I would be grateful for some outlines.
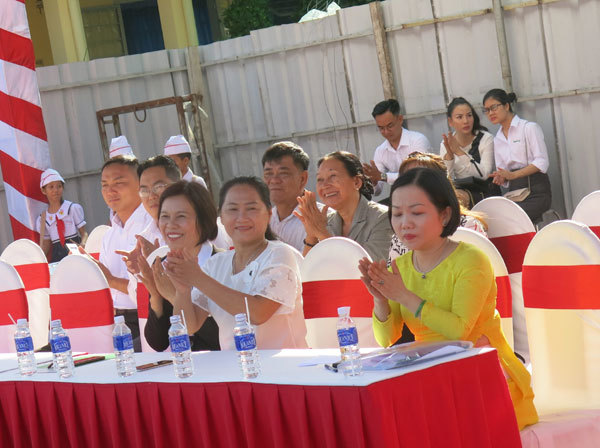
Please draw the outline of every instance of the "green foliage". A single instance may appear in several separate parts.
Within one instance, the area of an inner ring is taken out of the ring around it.
[[[267,27],[272,25],[272,21],[270,13],[270,9],[269,0],[234,0],[225,10],[223,14],[224,18],[224,26],[228,29],[230,37],[238,37],[250,34],[250,31]]]

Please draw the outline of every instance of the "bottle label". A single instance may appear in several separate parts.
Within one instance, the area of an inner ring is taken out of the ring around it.
[[[236,349],[239,351],[245,351],[252,350],[256,348],[256,341],[254,333],[249,333],[242,335],[238,335],[234,337],[235,341]]]
[[[33,351],[34,349],[32,338],[33,337],[29,336],[27,337],[19,338],[15,338],[16,350],[18,353],[30,351]]]
[[[113,343],[115,350],[120,351],[133,349],[133,344],[132,335],[130,334],[127,334],[123,335],[113,336]]]
[[[190,340],[188,334],[182,334],[184,335],[174,336],[169,338],[171,351],[174,353],[177,353],[185,351],[190,350]]]
[[[339,344],[341,347],[358,344],[358,338],[357,331],[355,327],[350,327],[352,328],[339,329],[337,332]]]
[[[51,349],[53,353],[62,353],[71,350],[70,340],[68,336],[61,336],[63,337],[58,337],[53,339],[50,341]]]

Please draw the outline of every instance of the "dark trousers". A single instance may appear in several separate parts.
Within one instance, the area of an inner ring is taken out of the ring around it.
[[[550,209],[552,200],[551,187],[548,175],[540,171],[529,176],[510,181],[509,187],[509,191],[511,191],[527,187],[530,188],[530,195],[524,200],[517,203],[526,213],[534,224],[541,221],[543,213]]]
[[[140,331],[137,310],[135,309],[115,309],[115,316],[120,316],[118,315],[124,316],[125,323],[131,331],[132,335],[134,350],[136,352],[141,352],[141,346]]]

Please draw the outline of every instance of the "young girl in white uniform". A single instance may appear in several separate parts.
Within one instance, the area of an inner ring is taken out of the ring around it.
[[[485,94],[483,101],[484,111],[492,123],[501,125],[494,139],[494,146],[495,162],[497,170],[492,174],[495,184],[505,186],[511,191],[525,188],[529,189],[529,194],[524,200],[517,202],[530,218],[534,224],[540,221],[544,212],[550,209],[552,200],[550,183],[547,173],[549,165],[548,155],[541,127],[536,123],[523,120],[512,111],[511,103],[516,102],[516,95],[512,93],[508,94],[502,89],[492,89]]]
[[[36,229],[40,234],[40,245],[46,254],[49,262],[57,262],[68,255],[69,251],[66,247],[66,243],[74,243],[84,245],[88,235],[85,229],[86,223],[82,206],[63,199],[64,179],[55,169],[47,169],[42,174],[40,184],[41,191],[48,199],[48,208],[37,218]]]

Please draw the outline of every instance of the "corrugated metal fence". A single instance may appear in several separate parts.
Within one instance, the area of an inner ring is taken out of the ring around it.
[[[199,93],[204,96],[203,107],[208,113],[211,132],[205,135],[206,150],[214,156],[213,177],[224,179],[241,174],[261,174],[261,154],[272,141],[292,139],[304,148],[314,161],[331,150],[342,149],[357,153],[367,161],[382,140],[370,116],[373,105],[384,98],[370,5],[340,10],[337,15],[302,24],[285,25],[252,32],[250,36],[215,43],[206,46],[37,69],[53,165],[67,177],[66,198],[83,203],[90,228],[106,221],[108,214],[99,191],[99,170],[103,161],[95,114],[97,110],[177,95]],[[407,127],[425,133],[437,153],[442,133],[446,132],[445,104],[454,96],[463,96],[479,106],[484,92],[511,82],[519,98],[517,114],[542,126],[550,154],[554,207],[564,218],[584,195],[600,187],[600,154],[594,147],[600,138],[600,58],[600,3],[596,0],[542,0],[523,2],[504,0],[502,11],[507,46],[499,45],[494,7],[498,0],[465,0],[449,2],[441,0],[387,0],[381,6],[391,65],[391,84],[405,111]],[[159,153],[168,136],[180,132],[175,109],[150,110],[146,120],[140,123],[132,114],[121,117],[122,128],[140,159]],[[6,214],[0,227],[0,248],[12,240]],[[7,211],[3,192],[0,196],[0,209]],[[313,162],[309,187],[313,188],[315,167]]]

